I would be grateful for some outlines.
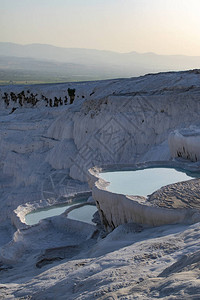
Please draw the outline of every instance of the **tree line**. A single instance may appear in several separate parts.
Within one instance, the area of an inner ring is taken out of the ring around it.
[[[42,94],[41,94],[39,98],[38,94],[34,94],[28,90],[25,92],[24,90],[19,93],[15,94],[14,92],[9,92],[11,93],[4,92],[3,99],[6,106],[6,108],[14,104],[18,104],[21,108],[22,107],[27,104],[33,105],[32,106],[32,107],[36,106],[39,101],[45,101],[45,106],[48,107],[56,107],[73,103],[75,98],[75,89],[72,89],[68,88],[67,93],[68,91],[68,95],[64,96],[64,98],[59,97],[49,98]]]

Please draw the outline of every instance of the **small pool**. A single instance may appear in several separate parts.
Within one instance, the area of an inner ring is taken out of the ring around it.
[[[76,220],[84,222],[91,224],[95,224],[92,221],[94,213],[97,211],[97,207],[93,205],[86,205],[75,209],[70,212],[69,211],[68,218],[71,219]]]
[[[76,200],[69,204],[59,205],[48,207],[50,208],[40,209],[36,210],[30,213],[25,216],[25,221],[27,225],[33,225],[37,224],[40,220],[51,217],[59,215],[65,212],[65,210],[78,204],[79,204],[83,203],[87,201],[87,197],[86,199]],[[71,215],[72,211],[71,213],[69,213],[72,217],[71,217],[73,220],[73,215],[76,220],[80,220],[80,222],[83,218],[86,222],[88,218],[88,223],[90,223],[92,218],[91,213],[94,210],[89,207],[93,205],[88,205],[82,210],[76,209],[76,213]],[[97,210],[96,206],[93,206],[96,210]]]
[[[137,170],[129,171],[114,171],[110,172],[100,173],[100,177],[110,183],[106,190],[113,192],[121,194],[132,195],[146,196],[151,194],[163,186],[167,185],[200,177],[200,174],[195,173],[191,172],[187,172],[187,174],[182,170],[178,170],[173,168],[161,167],[155,167],[153,168],[149,168]]]

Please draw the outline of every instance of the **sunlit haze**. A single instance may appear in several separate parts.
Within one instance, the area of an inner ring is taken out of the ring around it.
[[[135,51],[143,53],[146,52],[154,52],[160,54],[171,54],[200,55],[200,20],[199,16],[200,8],[200,0],[99,0],[4,0],[0,0],[1,11],[0,28],[1,26],[0,39],[1,42],[12,42],[22,44],[40,43],[45,44],[50,44],[61,47],[92,48],[92,49],[109,50],[120,52],[128,52]]]

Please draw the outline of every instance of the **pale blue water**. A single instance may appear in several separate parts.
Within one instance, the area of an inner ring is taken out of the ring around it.
[[[108,185],[107,190],[112,192],[117,193],[129,195],[135,195],[146,196],[151,194],[155,191],[163,186],[174,183],[188,180],[193,179],[200,176],[199,174],[195,174],[190,176],[183,172],[172,168],[162,168],[149,168],[140,170],[128,171],[116,171],[101,173],[100,177],[109,182],[110,182],[109,187]]]
[[[93,205],[87,205],[73,210],[68,214],[68,218],[71,219],[80,221],[85,222],[91,224],[95,224],[92,222],[93,214],[97,211],[97,207]]]
[[[53,206],[49,207],[50,208],[40,209],[36,210],[30,213],[25,216],[25,221],[27,225],[32,225],[36,224],[41,220],[50,217],[56,216],[61,214],[65,212],[65,210],[77,204],[85,202],[88,199],[83,199],[78,201],[76,200],[69,204]]]

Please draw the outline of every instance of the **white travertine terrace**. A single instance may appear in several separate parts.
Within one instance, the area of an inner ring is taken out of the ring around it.
[[[200,204],[198,209],[190,208],[178,208],[174,209],[172,205],[171,208],[163,207],[150,203],[147,198],[138,196],[119,194],[105,190],[109,183],[99,177],[99,173],[103,170],[99,168],[93,168],[89,170],[89,178],[88,182],[92,189],[92,194],[98,208],[102,223],[107,231],[109,232],[118,226],[125,223],[135,223],[152,226],[159,226],[167,224],[188,223],[194,223],[200,221]],[[180,163],[158,162],[154,162],[146,164],[139,164],[136,168],[141,168],[151,166],[162,166],[162,164],[166,166],[184,167],[184,163]],[[132,169],[130,165],[128,166],[121,166],[121,170],[126,169]],[[114,170],[118,167],[116,166],[109,166],[109,171]],[[134,170],[137,166],[132,167]],[[200,179],[199,182],[199,189],[200,187]],[[192,181],[191,186],[192,188]]]
[[[171,132],[168,139],[171,156],[174,158],[177,157],[181,157],[192,161],[195,162],[200,160],[200,128],[196,126],[190,126],[189,128],[185,128],[177,130]]]
[[[135,78],[88,82],[21,86],[10,85],[0,87],[0,268],[0,298],[11,299],[95,299],[104,297],[132,299],[133,295],[139,299],[169,298],[172,294],[179,299],[191,299],[199,294],[199,264],[176,272],[176,264],[172,273],[167,269],[167,277],[160,277],[164,270],[179,261],[182,256],[193,255],[198,258],[194,251],[200,251],[200,223],[190,224],[199,221],[199,180],[197,179],[178,185],[168,186],[155,192],[149,199],[134,196],[118,195],[106,191],[106,184],[96,176],[100,169],[92,169],[89,176],[87,171],[95,166],[111,165],[120,167],[142,163],[163,161],[172,163],[169,145],[173,156],[189,141],[186,149],[194,160],[199,158],[197,135],[189,137],[183,134],[182,128],[199,128],[200,96],[200,70],[151,74]],[[84,193],[89,191],[87,176],[94,196],[98,202],[101,219],[109,234],[98,235],[96,226],[68,219],[63,215],[44,220],[33,226],[24,225],[24,215],[34,209],[47,207],[65,202],[70,194]],[[8,108],[4,101],[5,92],[9,97],[10,93],[17,95],[23,91],[27,95],[32,93],[38,97],[37,105],[33,107],[28,104],[21,107],[19,103],[10,101]],[[44,96],[49,99],[60,98],[64,99],[67,94],[68,88],[75,89],[74,103],[56,107],[46,107]],[[183,163],[183,157],[178,159],[184,169],[199,168],[199,161]],[[45,260],[53,264],[39,268],[35,265]],[[168,135],[176,130],[183,136],[180,140],[178,134],[171,135],[168,143]],[[132,223],[119,225],[126,222],[138,222],[149,226],[139,226]],[[172,226],[148,227],[171,223],[180,223]],[[175,207],[169,208],[176,196]],[[189,199],[185,208],[183,202]],[[195,207],[189,205],[192,199]]]

